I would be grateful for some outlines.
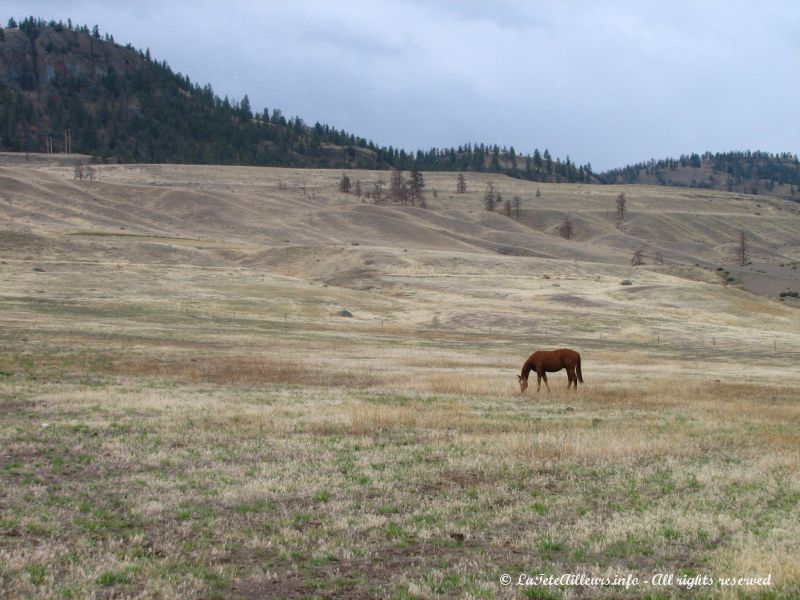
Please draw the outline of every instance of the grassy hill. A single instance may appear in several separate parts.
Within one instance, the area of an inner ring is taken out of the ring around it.
[[[466,194],[457,194],[454,173],[426,173],[427,209],[404,207],[386,198],[375,206],[374,199],[338,192],[339,171],[161,165],[97,166],[95,181],[75,180],[73,168],[42,159],[41,165],[3,166],[0,217],[26,235],[56,238],[66,256],[78,239],[74,234],[101,233],[107,235],[198,239],[270,248],[360,243],[362,248],[403,247],[437,251],[458,247],[465,251],[560,260],[582,260],[628,267],[634,250],[642,249],[646,265],[719,268],[748,289],[772,295],[799,289],[792,266],[800,257],[796,233],[800,220],[800,209],[793,203],[775,198],[692,189],[677,189],[654,186],[573,185],[532,183],[496,174],[469,174]],[[483,195],[489,180],[506,199],[520,198],[520,217],[484,210]],[[350,178],[370,190],[378,179],[389,180],[389,172],[353,170]],[[736,265],[736,245],[741,231],[746,231],[750,265]],[[616,222],[615,199],[622,190],[627,196],[627,216],[620,227]],[[228,264],[253,257],[210,252],[203,260]],[[565,240],[557,232],[567,215],[573,223],[573,239]],[[140,246],[124,240],[114,240],[127,254],[140,252]]]

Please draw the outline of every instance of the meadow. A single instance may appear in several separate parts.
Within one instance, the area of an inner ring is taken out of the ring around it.
[[[286,222],[271,246],[245,234],[226,237],[137,228],[40,223],[21,228],[19,215],[5,230],[0,261],[0,596],[14,598],[200,597],[205,598],[796,598],[800,593],[800,412],[797,308],[726,285],[711,266],[659,265],[633,271],[610,250],[597,251],[599,258],[503,255],[417,236],[411,244],[367,243],[365,229],[313,248]],[[530,351],[558,345],[581,351],[585,384],[567,393],[565,373],[549,375],[552,393],[520,392],[515,377]],[[633,586],[516,585],[522,576],[581,574],[638,580]],[[720,578],[769,577],[770,585],[721,585]],[[315,226],[334,234],[340,218],[314,212]],[[133,167],[117,177],[117,185],[143,185]],[[112,183],[68,184],[97,195]],[[670,585],[653,585],[657,574],[674,574]],[[632,273],[636,284],[626,290],[618,281]],[[690,584],[706,575],[714,585]]]

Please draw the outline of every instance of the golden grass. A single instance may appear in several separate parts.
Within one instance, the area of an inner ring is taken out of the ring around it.
[[[208,264],[182,264],[186,253],[165,264],[142,239],[126,238],[124,258],[107,247],[119,241],[98,239],[98,254],[81,258],[35,254],[47,269],[37,273],[22,253],[0,265],[4,326],[0,330],[0,595],[7,597],[465,597],[518,597],[498,585],[499,573],[526,571],[610,573],[688,570],[734,576],[773,574],[777,598],[798,598],[800,554],[796,548],[800,478],[800,377],[791,353],[800,335],[792,310],[729,289],[639,269],[636,293],[622,292],[618,283],[631,269],[608,263],[514,257],[428,247],[427,236],[414,247],[341,243],[328,251],[297,240],[296,214],[275,216],[292,224],[290,246],[275,236],[275,248],[243,258],[235,240],[208,241],[227,253],[202,255]],[[278,180],[334,189],[339,173],[257,169],[109,168],[109,182],[199,182],[212,187],[242,186],[272,207],[284,198]],[[571,345],[582,350],[585,384],[568,393],[564,372],[549,376],[551,391],[519,393],[516,377],[523,360],[534,348]],[[546,199],[601,212],[619,190],[541,185]],[[465,214],[479,206],[479,190],[461,204],[440,189],[441,207]],[[339,194],[314,219],[322,222],[353,201]],[[653,190],[642,188],[630,202],[643,211]],[[565,596],[603,597],[605,590],[566,590]],[[528,183],[503,183],[536,203]],[[431,185],[445,186],[450,175],[431,174]],[[353,320],[333,317],[344,306],[354,311]],[[672,191],[669,201],[684,202],[685,190]],[[714,589],[712,598],[745,592]],[[358,290],[324,284],[333,278]],[[622,597],[640,597],[642,587]]]

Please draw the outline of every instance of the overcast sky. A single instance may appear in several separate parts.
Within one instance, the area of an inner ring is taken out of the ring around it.
[[[500,1],[346,0],[288,1],[68,1],[3,0],[1,18],[33,16],[98,26],[122,44],[130,42],[200,83],[211,83],[217,95],[240,99],[247,93],[254,110],[281,108],[286,116],[298,115],[311,125],[318,120],[386,145],[409,149],[456,146],[468,141],[513,146],[519,154],[538,148],[600,170],[644,160],[707,150],[760,149],[773,152],[800,151],[800,1],[782,1]]]

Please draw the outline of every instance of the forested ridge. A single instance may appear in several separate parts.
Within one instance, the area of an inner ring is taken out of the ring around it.
[[[554,158],[547,149],[523,155],[511,147],[471,142],[454,147],[412,151],[386,146],[323,123],[308,124],[299,116],[288,117],[278,108],[254,108],[246,94],[241,100],[218,96],[210,84],[199,84],[151,56],[149,51],[117,44],[111,34],[101,34],[99,28],[27,17],[18,22],[11,18],[0,32],[0,150],[41,152],[66,150],[91,155],[99,161],[118,162],[220,164],[338,168],[384,168],[434,170],[495,172],[535,181],[583,183],[640,183],[722,189],[752,193],[765,192],[794,197],[800,187],[800,165],[795,155],[748,151],[684,156],[631,165],[602,173],[594,173],[590,164],[578,165],[569,159]]]

